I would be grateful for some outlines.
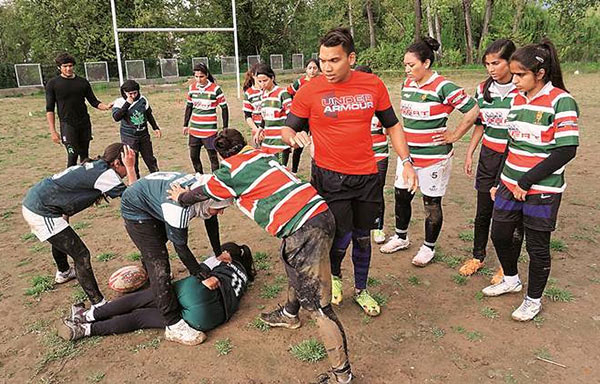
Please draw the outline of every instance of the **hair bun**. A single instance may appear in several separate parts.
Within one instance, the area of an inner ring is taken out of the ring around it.
[[[435,52],[439,49],[440,45],[440,44],[437,40],[432,37],[427,36],[422,38],[423,42],[426,44]]]

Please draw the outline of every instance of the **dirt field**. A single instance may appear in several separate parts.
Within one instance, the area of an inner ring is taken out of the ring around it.
[[[351,299],[352,271],[350,256],[344,262],[345,302],[336,309],[346,328],[356,383],[600,383],[600,265],[597,246],[600,239],[599,205],[600,171],[591,164],[599,158],[593,147],[600,144],[600,109],[595,96],[585,88],[600,82],[600,74],[568,75],[566,81],[581,109],[581,145],[576,160],[567,167],[568,186],[560,212],[559,229],[553,236],[552,292],[555,297],[573,301],[560,302],[545,298],[543,311],[536,321],[522,324],[509,319],[512,311],[522,300],[521,294],[488,299],[479,294],[498,264],[491,246],[485,272],[462,281],[456,276],[460,261],[470,255],[475,197],[472,180],[463,175],[462,166],[468,139],[457,143],[452,180],[444,202],[445,222],[439,242],[437,262],[421,270],[409,264],[423,237],[423,216],[421,200],[415,199],[410,233],[413,244],[409,250],[385,256],[374,246],[369,290],[385,302],[381,317],[368,319]],[[20,212],[20,201],[29,187],[40,179],[65,168],[65,150],[50,141],[45,122],[44,96],[35,96],[0,99],[0,169],[3,184],[0,199],[0,382],[13,383],[306,383],[329,367],[326,359],[315,363],[300,362],[289,352],[291,346],[316,335],[316,326],[302,313],[303,327],[294,331],[277,329],[261,330],[254,325],[259,312],[285,302],[284,272],[277,257],[278,243],[236,209],[228,209],[221,220],[222,241],[231,240],[249,244],[253,251],[266,253],[259,276],[242,302],[241,308],[229,323],[209,333],[207,341],[198,347],[187,347],[165,341],[162,330],[139,331],[128,335],[88,339],[74,344],[57,339],[55,322],[65,315],[71,303],[82,298],[82,292],[75,281],[35,295],[25,295],[35,277],[53,276],[55,270],[48,244],[31,237]],[[103,292],[109,297],[117,295],[106,287],[109,274],[121,266],[131,264],[137,250],[124,231],[117,199],[108,206],[94,207],[75,216],[71,222],[92,252],[94,269]],[[192,171],[185,139],[181,134],[184,103],[184,85],[142,88],[149,98],[165,137],[153,141],[161,170]],[[109,143],[119,140],[118,127],[107,112],[91,111],[94,135],[90,153],[97,154]],[[241,102],[235,99],[234,83],[226,80],[223,85],[230,104],[232,127],[242,128]],[[396,162],[391,162],[386,191],[386,233],[393,233],[393,181]],[[202,223],[192,223],[191,248],[200,257],[210,251]],[[484,75],[480,72],[461,72],[448,76],[471,91]],[[396,107],[400,99],[400,79],[386,77]],[[116,88],[97,90],[100,100],[111,101],[119,94]],[[175,258],[171,263],[178,278],[187,275],[182,264]],[[299,174],[308,179],[309,163],[305,154]],[[527,259],[525,252],[519,269],[526,282]],[[228,337],[231,351],[219,356],[223,343]],[[540,360],[537,356],[562,364],[563,368]],[[454,126],[458,116],[453,116],[450,126]]]

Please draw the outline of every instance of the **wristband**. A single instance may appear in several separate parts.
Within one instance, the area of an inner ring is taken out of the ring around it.
[[[411,164],[412,165],[413,165],[413,161],[411,157],[409,155],[407,158],[403,159],[401,159],[401,165],[404,166],[407,162]]]

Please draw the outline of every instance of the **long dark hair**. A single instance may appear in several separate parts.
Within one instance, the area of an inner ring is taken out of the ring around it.
[[[430,67],[432,67],[435,60],[435,52],[439,49],[440,43],[435,39],[431,37],[427,36],[419,39],[409,46],[406,51],[415,54],[419,61],[424,62],[428,59],[430,60]]]
[[[212,74],[210,72],[207,66],[203,63],[197,63],[196,65],[195,63],[193,70],[194,72],[198,71],[204,73],[202,74],[206,75],[209,81],[215,83],[216,81]]]
[[[246,245],[238,245],[233,242],[227,242],[221,246],[221,250],[229,252],[233,260],[242,265],[244,268],[248,277],[249,281],[253,281],[256,275],[256,271],[252,255],[251,249]]]
[[[216,150],[221,157],[225,159],[232,156],[237,154],[243,149],[246,144],[246,142],[242,134],[238,130],[231,128],[221,130],[217,135],[214,144]]]
[[[486,50],[482,56],[482,62],[485,66],[485,60],[487,55],[494,54],[498,54],[500,58],[508,62],[510,61],[511,55],[515,52],[516,48],[515,44],[511,40],[507,39],[498,39],[489,45]],[[483,97],[486,102],[491,103],[492,99],[489,89],[494,80],[489,76],[486,80],[483,87]]]
[[[121,158],[121,155],[124,151],[124,144],[116,142],[111,144],[106,147],[103,154],[98,156],[94,159],[86,158],[80,164],[84,164],[89,162],[98,160],[102,160],[106,161],[110,166],[115,160],[119,160],[120,165],[124,165]]]
[[[254,86],[254,77],[256,73],[256,70],[258,63],[255,63],[246,71],[244,80],[243,85],[243,91],[245,91]]]
[[[256,76],[260,75],[264,75],[272,79],[274,83],[274,84],[278,84],[275,82],[276,78],[276,77],[275,73],[271,67],[271,66],[265,63],[257,63],[255,71]]]
[[[542,69],[545,71],[543,79],[545,83],[551,81],[554,86],[568,92],[565,86],[558,56],[555,46],[549,39],[545,38],[538,44],[533,44],[527,45],[516,50],[511,57],[510,61],[517,61],[525,68],[536,74]]]

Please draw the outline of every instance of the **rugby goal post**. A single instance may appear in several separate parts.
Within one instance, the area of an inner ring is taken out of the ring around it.
[[[165,32],[233,32],[234,48],[235,53],[236,69],[237,98],[240,98],[241,83],[240,82],[239,57],[237,27],[236,5],[235,0],[231,0],[233,27],[213,28],[169,28],[165,27],[155,28],[119,28],[117,24],[117,16],[115,0],[110,0],[112,17],[112,22],[116,53],[119,78],[120,85],[123,83],[123,74],[121,62],[121,55],[119,41],[119,33]]]

